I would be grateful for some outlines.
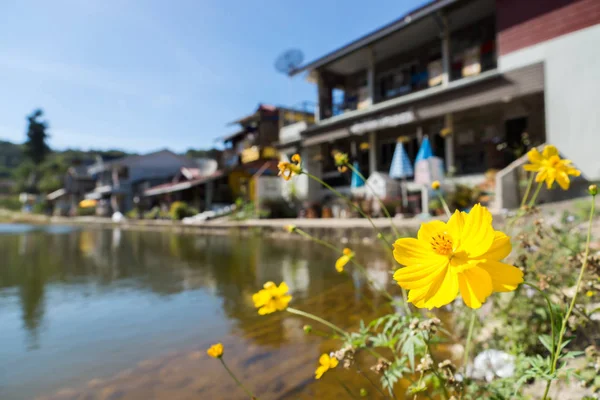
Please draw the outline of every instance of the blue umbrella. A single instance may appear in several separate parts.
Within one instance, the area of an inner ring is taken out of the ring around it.
[[[422,142],[418,152],[415,160],[415,164],[422,160],[425,160],[429,158],[433,157],[433,153],[430,142],[428,136],[425,136]]]
[[[389,172],[389,176],[396,179],[401,179],[409,177],[415,174],[409,158],[406,152],[402,143],[398,142],[396,145],[391,164]]]
[[[353,171],[352,173],[351,182],[351,188],[353,189],[361,187],[365,185],[365,182],[357,173]],[[354,160],[353,166],[356,171],[360,172],[359,162],[355,161]]]

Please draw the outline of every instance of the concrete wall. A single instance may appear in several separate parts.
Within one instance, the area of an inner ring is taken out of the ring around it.
[[[600,149],[600,114],[597,109],[600,102],[600,25],[596,25],[524,49],[512,52],[499,58],[499,69],[504,72],[534,63],[544,62],[545,70],[545,106],[547,142],[553,144],[581,170],[588,180],[600,180],[600,158],[596,149]]]

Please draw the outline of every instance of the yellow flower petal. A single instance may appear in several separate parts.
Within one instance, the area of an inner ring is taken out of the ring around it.
[[[319,364],[328,368],[329,366],[329,364],[330,358],[328,354],[322,354],[319,359]]]
[[[341,273],[342,272],[344,271],[344,268],[346,264],[350,261],[350,257],[346,255],[343,255],[337,259],[335,265],[336,270]]]
[[[464,302],[469,307],[475,309],[480,308],[487,298],[493,291],[492,280],[489,274],[483,269],[477,266],[466,270],[458,274],[458,280],[460,292]]]
[[[558,156],[558,151],[556,147],[552,145],[546,145],[544,149],[543,150],[542,156],[545,158],[549,158],[553,156]]]
[[[442,307],[452,302],[458,296],[459,287],[457,273],[450,268],[446,268],[446,271],[440,284],[437,290],[429,299],[425,301],[425,307],[429,309]]]
[[[570,185],[570,180],[566,172],[562,171],[561,171],[557,173],[556,177],[556,181],[563,190],[568,190],[568,189]]]
[[[435,253],[429,243],[412,238],[402,238],[397,240],[393,245],[394,249],[393,253],[394,257],[399,264],[406,265],[419,265],[424,263],[429,264],[428,260],[434,256],[441,257],[436,253]]]
[[[463,232],[466,213],[456,210],[449,220],[447,224],[448,233],[449,233],[453,240],[453,244],[455,249],[459,247],[461,242],[462,232]]]
[[[527,171],[535,172],[539,171],[539,170],[541,166],[540,164],[527,164],[522,167]]]
[[[334,368],[339,364],[339,360],[335,357],[331,357],[329,363],[329,368]]]
[[[320,379],[324,373],[328,370],[328,367],[324,366],[320,366],[316,369],[315,374],[315,379]]]
[[[417,234],[418,240],[428,242],[432,239],[431,238],[439,233],[442,233],[448,230],[446,223],[438,220],[429,222],[425,223],[424,222],[421,226]]]
[[[542,155],[540,153],[537,149],[538,148],[532,148],[527,154],[527,156],[530,162],[534,164],[538,164],[540,163],[542,159]]]
[[[492,218],[491,213],[484,207],[477,203],[467,215],[465,219],[461,237],[460,248],[472,257],[476,257],[480,256],[488,251],[494,239],[494,231],[491,224]]]
[[[428,265],[420,265],[401,268],[395,272],[393,277],[400,286],[407,290],[419,288],[430,285],[433,279],[437,276],[442,273],[444,268],[448,265],[448,258],[439,256],[439,262],[433,261]]]
[[[523,283],[523,272],[518,268],[514,266],[496,261],[489,260],[479,266],[483,269],[490,275],[492,282],[493,292],[506,292],[515,290],[519,284]]]
[[[492,244],[486,253],[478,258],[484,258],[487,260],[493,260],[498,261],[503,259],[509,255],[512,249],[510,238],[505,233],[498,231],[494,231],[494,238]]]

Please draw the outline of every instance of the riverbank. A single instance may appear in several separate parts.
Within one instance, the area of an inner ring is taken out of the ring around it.
[[[166,231],[212,235],[236,234],[241,235],[256,235],[279,236],[288,225],[294,225],[319,238],[326,238],[341,241],[370,241],[374,240],[373,227],[368,219],[361,218],[339,219],[250,219],[239,221],[227,220],[223,219],[187,224],[180,221],[162,220],[138,220],[128,219],[117,223],[108,218],[91,216],[73,217],[52,217],[36,214],[23,213],[6,210],[0,210],[0,222],[13,223],[44,224],[54,224],[80,226],[92,226],[104,228],[119,228],[127,230]],[[388,218],[373,218],[373,225],[385,235],[394,235],[394,228],[399,231],[402,236],[414,234],[418,229],[421,223],[428,219],[415,217],[413,218],[393,218],[393,227]],[[540,206],[544,215],[559,215],[565,210],[573,211],[576,200],[571,200]],[[506,213],[495,213],[494,218],[496,223],[503,221]]]

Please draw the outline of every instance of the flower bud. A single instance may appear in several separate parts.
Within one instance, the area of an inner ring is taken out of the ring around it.
[[[311,333],[312,331],[312,326],[310,325],[304,325],[303,328],[304,332],[307,334]]]
[[[596,196],[598,192],[598,188],[596,184],[593,184],[588,187],[588,189],[589,193],[593,196]]]
[[[439,190],[440,188],[440,182],[437,180],[436,180],[432,182],[431,187],[434,190]]]
[[[295,232],[296,228],[296,226],[294,225],[286,225],[284,229],[288,231],[290,233],[291,233]]]
[[[361,388],[360,391],[360,396],[363,397],[367,397],[368,393],[368,392],[365,388]]]

